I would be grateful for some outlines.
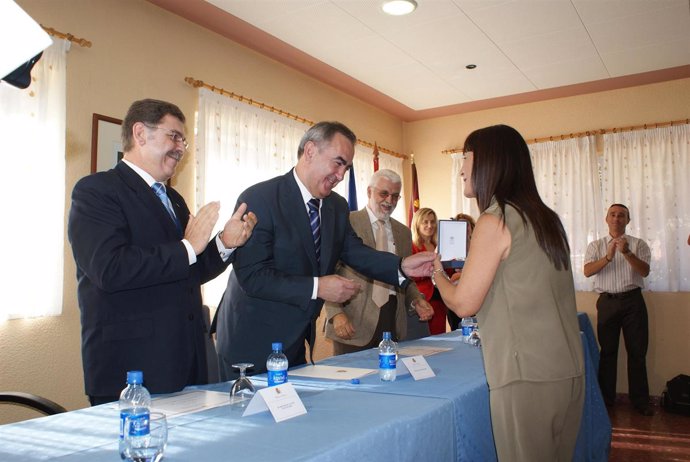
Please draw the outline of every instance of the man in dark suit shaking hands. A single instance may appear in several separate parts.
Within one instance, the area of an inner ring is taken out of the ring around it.
[[[343,178],[352,165],[356,137],[350,129],[338,122],[320,122],[309,129],[300,142],[297,165],[287,174],[250,187],[239,196],[238,203],[246,203],[259,219],[253,235],[244,247],[237,249],[231,275],[218,314],[217,339],[221,378],[227,380],[237,375],[231,364],[238,362],[252,362],[256,373],[264,372],[266,359],[271,351],[271,342],[281,342],[291,366],[305,363],[305,340],[313,347],[316,320],[325,301],[342,303],[351,298],[360,288],[359,283],[334,274],[335,265],[340,260],[364,275],[396,286],[407,286],[409,276],[429,276],[434,253],[420,253],[403,259],[391,253],[377,251],[365,245],[351,228],[347,202],[332,190]]]
[[[187,385],[207,383],[207,375],[200,286],[222,272],[233,261],[235,248],[244,244],[252,233],[257,218],[241,204],[220,233],[209,242],[211,232],[218,218],[220,203],[213,202],[203,206],[195,216],[191,214],[183,198],[172,188],[165,188],[165,183],[174,173],[186,150],[185,117],[176,105],[162,101],[149,99],[133,102],[122,124],[124,158],[113,169],[84,177],[74,187],[68,225],[68,234],[77,268],[78,292],[82,329],[82,356],[86,392],[92,405],[117,400],[128,370],[143,370],[146,387],[153,393],[177,392]]]

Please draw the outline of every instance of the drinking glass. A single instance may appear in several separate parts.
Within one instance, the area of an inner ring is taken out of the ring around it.
[[[481,340],[478,328],[475,328],[470,335],[468,342],[470,344],[477,347],[481,347]]]
[[[233,364],[232,367],[239,369],[240,377],[233,382],[230,392],[230,398],[231,404],[239,403],[243,407],[247,405],[249,400],[255,395],[255,388],[250,380],[246,376],[246,369],[253,367],[254,365],[250,363],[239,363],[237,364]]]
[[[165,414],[157,412],[151,412],[149,419],[149,433],[141,435],[137,429],[141,428],[141,423],[126,417],[124,425],[124,452],[125,460],[129,462],[158,462],[163,458],[164,450],[167,444],[167,422]]]

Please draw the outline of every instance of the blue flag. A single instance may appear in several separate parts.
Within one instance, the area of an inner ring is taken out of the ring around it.
[[[348,197],[349,211],[358,211],[357,198],[357,194],[355,180],[354,168],[352,166],[349,170],[349,180]]]

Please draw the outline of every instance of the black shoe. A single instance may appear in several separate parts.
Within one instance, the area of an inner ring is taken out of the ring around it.
[[[644,416],[652,416],[654,415],[654,411],[647,405],[643,405],[641,406],[635,406],[635,410],[640,414]]]

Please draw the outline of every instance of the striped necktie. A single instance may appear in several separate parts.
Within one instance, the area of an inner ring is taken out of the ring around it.
[[[176,216],[173,210],[171,201],[167,195],[165,185],[157,182],[151,186],[153,190],[157,196],[164,206],[166,210],[175,224],[179,232],[181,232],[181,224],[179,220]]]
[[[320,262],[321,239],[320,236],[320,217],[319,215],[320,199],[312,198],[308,202],[310,225],[314,242],[317,262]]]

